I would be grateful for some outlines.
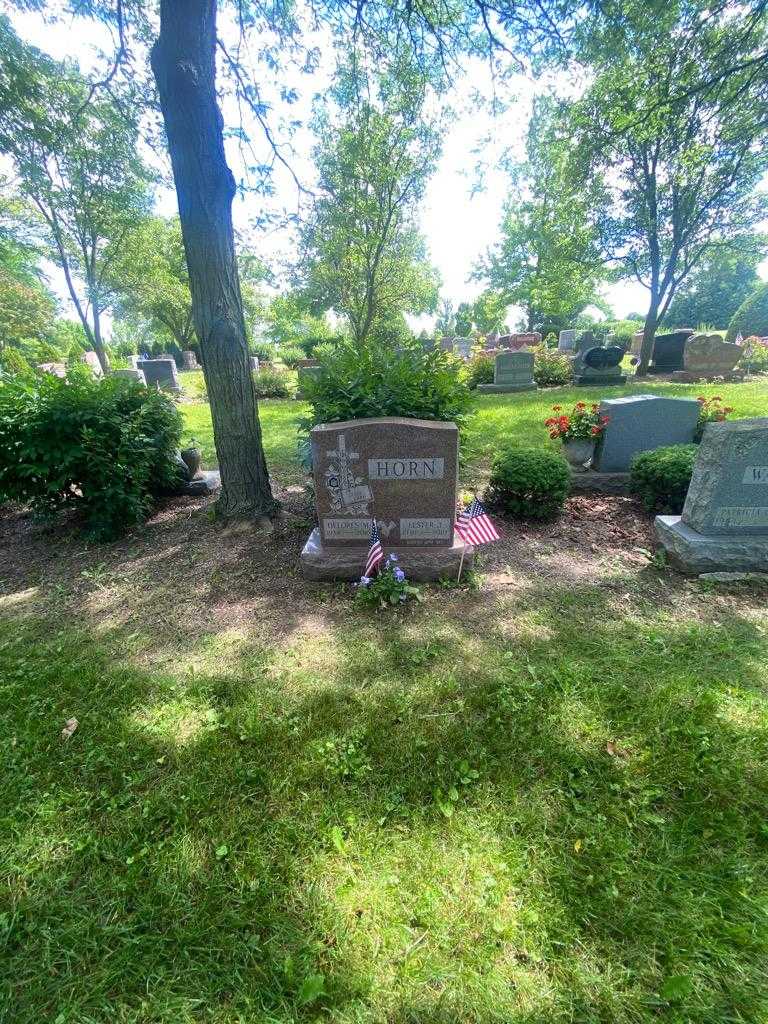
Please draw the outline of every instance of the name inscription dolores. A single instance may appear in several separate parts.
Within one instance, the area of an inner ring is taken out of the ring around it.
[[[743,484],[761,484],[768,485],[768,466],[748,466],[745,469],[742,481]]]
[[[344,519],[340,518],[323,518],[323,524],[325,537],[330,540],[369,540],[371,531],[371,518],[363,518]]]
[[[377,458],[368,460],[368,476],[370,480],[439,480],[444,478],[444,458],[432,457],[434,458]]]
[[[736,506],[724,506],[717,510],[714,519],[714,526],[768,526],[768,507]]]

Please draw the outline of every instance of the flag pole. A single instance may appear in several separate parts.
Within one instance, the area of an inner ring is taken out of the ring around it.
[[[466,542],[462,537],[462,542],[463,544],[458,572],[456,581],[457,583],[460,581],[463,565],[464,557],[466,549]]]

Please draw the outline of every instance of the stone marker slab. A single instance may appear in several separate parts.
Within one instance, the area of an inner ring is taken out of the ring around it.
[[[682,516],[656,516],[655,527],[660,541],[671,557],[684,571],[696,573],[716,571],[761,571],[768,568],[768,417],[707,425],[700,445]]]
[[[558,348],[559,351],[574,351],[576,344],[577,331],[573,329],[571,330],[563,330],[559,331]]]
[[[603,473],[628,473],[634,454],[669,445],[693,443],[700,410],[699,403],[693,399],[674,399],[645,394],[605,400],[599,404],[599,414],[610,418],[599,442],[592,463],[592,468]]]
[[[690,337],[686,343],[683,357],[684,371],[694,377],[709,377],[726,376],[732,373],[743,354],[743,350],[740,346],[725,342],[719,335],[709,334],[700,334]]]
[[[455,342],[455,351],[458,356],[463,359],[470,359],[473,342],[471,338],[456,337]]]
[[[176,364],[174,358],[160,358],[146,360],[138,359],[136,367],[144,373],[147,386],[152,387],[157,386],[177,392],[181,390],[178,380]]]
[[[495,356],[494,373],[494,383],[490,385],[478,385],[478,391],[489,393],[507,393],[536,390],[536,385],[533,379],[534,361],[534,353],[527,351],[501,351]]]
[[[249,356],[250,368],[252,372],[259,372],[260,365],[258,356]]]
[[[654,342],[652,358],[649,372],[657,374],[670,374],[684,369],[684,352],[688,340],[695,332],[688,328],[656,335]]]
[[[146,385],[146,381],[145,374],[141,370],[129,368],[121,368],[112,371],[114,376],[120,378],[127,379]]]
[[[592,332],[584,332],[577,340],[573,364],[574,381],[577,386],[624,384],[627,380],[621,369],[621,362],[624,357],[624,350],[617,346],[604,347],[596,343]]]
[[[67,371],[67,364],[64,362],[48,362],[48,363],[37,364],[37,369],[41,371],[63,379],[66,377]]]
[[[197,362],[197,358],[195,352],[191,350],[184,350],[182,353],[182,369],[186,371],[192,371],[200,368]]]
[[[391,550],[396,550],[399,564],[411,581],[432,581],[445,578],[456,579],[460,568],[462,572],[471,569],[474,561],[474,547],[467,545],[456,535],[451,546],[419,545],[390,545],[389,541],[382,538],[385,556]],[[329,546],[323,544],[319,528],[315,528],[311,533],[301,553],[300,562],[304,577],[314,580],[358,580],[363,573],[367,559],[369,545],[347,546]]]
[[[458,479],[458,430],[455,424],[393,417],[355,420],[316,426],[311,433],[312,459],[317,510],[323,547],[367,546],[373,516],[377,520],[384,548],[401,550],[409,546],[453,546]]]

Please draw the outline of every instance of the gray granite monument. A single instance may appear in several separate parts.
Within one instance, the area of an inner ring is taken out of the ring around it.
[[[708,424],[698,451],[691,482],[681,516],[656,516],[655,525],[659,541],[675,565],[685,572],[693,574],[724,571],[768,571],[768,417]]]
[[[579,386],[624,384],[627,378],[621,371],[621,362],[625,354],[623,349],[618,346],[603,347],[595,341],[592,332],[584,332],[578,340],[573,364],[574,382]]]
[[[576,343],[577,332],[574,328],[573,330],[562,330],[559,332],[558,347],[558,351],[565,352],[570,352],[574,350]]]
[[[116,377],[131,380],[146,385],[146,381],[145,374],[140,369],[126,368],[120,368],[112,371],[113,375]]]
[[[694,399],[676,399],[645,394],[605,400],[599,404],[599,414],[608,417],[609,421],[600,438],[592,462],[592,468],[599,472],[629,472],[632,458],[637,453],[668,445],[693,443],[700,410],[699,403]]]
[[[494,368],[494,384],[478,385],[478,391],[482,393],[509,393],[536,390],[536,385],[533,379],[534,361],[534,353],[527,351],[503,351],[496,354]]]
[[[195,352],[191,350],[184,350],[182,353],[182,370],[187,371],[192,371],[200,369],[197,361],[197,357]]]
[[[385,554],[396,552],[406,575],[419,581],[457,575],[462,556],[466,567],[471,567],[473,548],[465,545],[454,531],[458,481],[458,429],[454,423],[393,417],[347,421],[316,426],[311,433],[312,460],[318,527],[311,533],[300,557],[303,572],[310,579],[355,579],[361,576],[367,558],[372,520],[375,515]]]
[[[135,367],[144,373],[147,386],[152,387],[156,386],[176,392],[181,390],[178,380],[176,364],[174,358],[159,358],[145,360],[139,359]]]

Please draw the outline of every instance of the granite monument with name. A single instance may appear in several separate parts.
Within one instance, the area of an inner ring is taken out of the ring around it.
[[[723,571],[768,571],[768,417],[707,424],[698,452],[691,481],[681,516],[657,516],[655,522],[657,537],[672,561],[685,572],[696,573]]]
[[[699,403],[694,399],[676,399],[645,394],[605,400],[599,403],[599,415],[608,417],[609,421],[599,440],[591,466],[598,472],[614,473],[628,473],[632,459],[637,453],[669,445],[693,443],[700,410]]]
[[[155,358],[157,359],[137,360],[136,368],[144,373],[148,387],[157,387],[177,392],[181,390],[178,380],[176,364],[174,358]]]
[[[687,328],[655,335],[652,357],[649,372],[656,374],[670,374],[684,369],[684,352],[688,339],[694,334],[693,330]]]
[[[184,350],[182,353],[182,370],[187,371],[192,371],[200,369],[197,361],[197,357],[195,352],[191,350]]]
[[[312,461],[316,504],[319,526],[311,534],[300,556],[304,574],[313,579],[355,579],[361,575],[367,557],[372,521],[375,516],[385,553],[396,552],[407,575],[420,580],[456,575],[463,552],[465,566],[470,566],[473,549],[454,534],[458,481],[458,429],[454,423],[393,417],[347,421],[316,426],[311,433]]]
[[[494,383],[478,385],[478,391],[484,393],[507,393],[536,390],[536,385],[533,379],[534,361],[534,353],[527,351],[503,351],[496,354],[494,366]]]

